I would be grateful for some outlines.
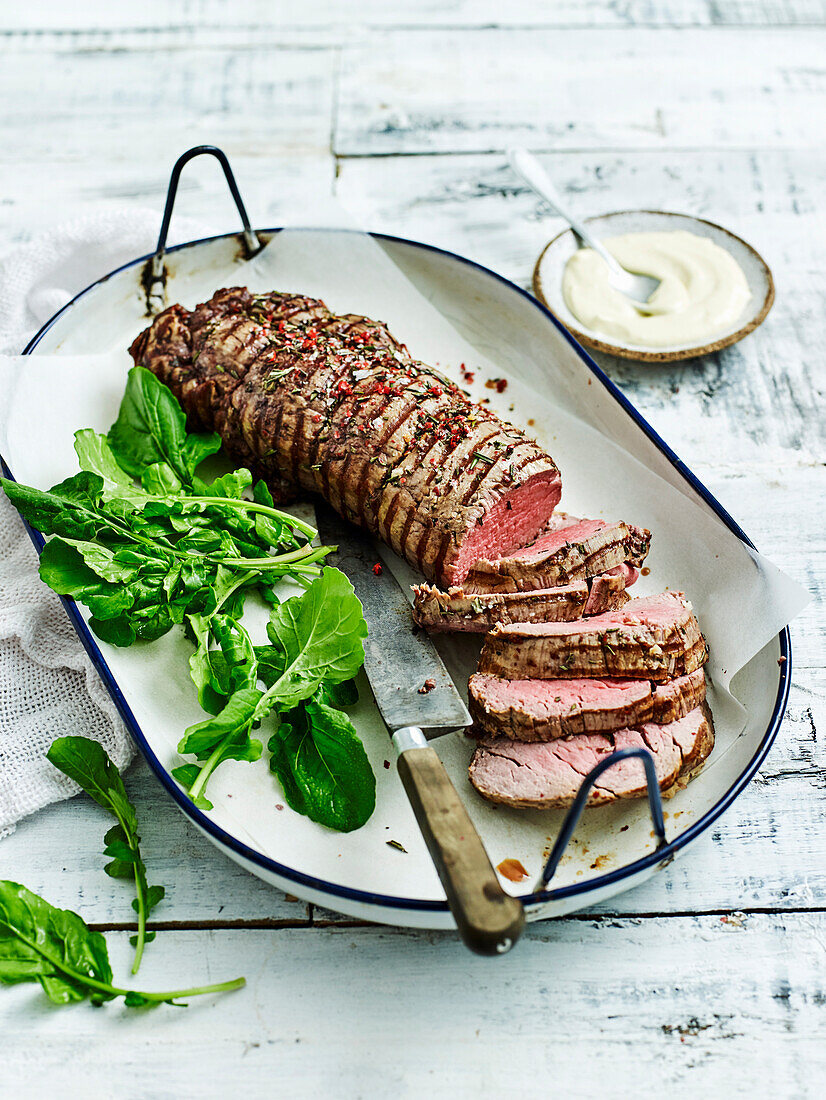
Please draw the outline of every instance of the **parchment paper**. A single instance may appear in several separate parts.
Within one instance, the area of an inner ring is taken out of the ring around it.
[[[726,789],[751,751],[733,753],[748,716],[729,692],[732,677],[807,603],[807,594],[763,557],[751,551],[713,515],[690,500],[690,492],[670,465],[660,478],[625,448],[650,456],[651,444],[596,383],[583,385],[578,361],[553,331],[533,362],[496,339],[497,316],[476,318],[475,329],[464,317],[446,318],[412,284],[375,241],[365,234],[284,230],[254,261],[219,272],[213,266],[181,286],[170,283],[169,299],[191,307],[221,286],[247,285],[254,290],[286,289],[322,297],[334,311],[360,313],[385,321],[416,356],[464,385],[459,364],[475,372],[473,397],[486,398],[502,416],[531,431],[553,455],[562,473],[564,509],[578,515],[626,520],[652,529],[650,575],[639,580],[633,594],[680,589],[690,597],[711,646],[712,705],[718,742],[701,780],[679,796],[680,832]],[[268,856],[328,880],[397,896],[442,897],[442,891],[396,776],[382,765],[389,752],[386,736],[366,687],[353,718],[365,742],[379,785],[377,812],[366,827],[347,837],[329,833],[296,814],[278,813],[267,765],[226,762],[211,780],[212,820]],[[133,301],[134,332],[114,318],[98,344],[113,350],[93,355],[41,355],[0,358],[0,449],[19,480],[45,488],[76,471],[72,433],[82,426],[106,431],[116,415],[130,364],[127,342],[145,325]],[[99,645],[151,746],[166,768],[180,762],[175,749],[183,727],[203,717],[185,673],[188,645],[173,632],[153,645],[118,651]],[[593,876],[593,853],[604,853],[605,868],[627,863],[652,845],[646,805],[624,803],[585,817],[576,832],[580,842],[556,879],[583,882]],[[547,838],[558,828],[559,812],[503,811],[468,793],[467,805],[493,859],[518,856],[533,875],[539,871]],[[439,644],[460,687],[475,662],[479,640],[446,636]],[[465,739],[446,737],[439,740],[438,751],[459,790],[467,787],[466,766],[471,751]],[[397,577],[405,584],[417,578],[403,562],[383,551]],[[402,866],[386,842],[388,834],[401,841],[409,853]],[[87,321],[74,347],[88,347],[96,330]],[[503,395],[484,386],[493,377],[509,380]],[[181,668],[180,675],[158,676],[158,669]],[[458,332],[458,324],[474,334],[471,343]],[[250,628],[263,639],[263,618]]]
[[[435,366],[509,420],[531,432],[555,458],[562,474],[563,494],[560,508],[577,515],[626,520],[652,530],[651,576],[637,583],[632,595],[670,588],[687,592],[712,649],[708,669],[717,687],[728,690],[732,677],[804,607],[810,597],[799,585],[738,539],[728,528],[583,419],[572,414],[569,383],[542,364],[544,390],[558,390],[558,402],[518,380],[501,361],[493,363],[482,349],[469,343],[440,311],[418,291],[376,241],[365,233],[285,229],[252,261],[228,270],[223,282],[214,273],[204,276],[203,295],[220,285],[248,285],[252,290],[289,289],[322,298],[334,312],[360,313],[385,322],[416,358]],[[91,424],[104,430],[111,421],[109,411],[122,393],[124,371],[131,363],[122,348],[101,355],[84,357],[0,357],[0,447],[13,469],[20,467],[31,439],[48,437],[56,481],[74,468],[71,435],[75,428]],[[485,387],[485,380],[505,377],[509,383],[503,394]],[[416,578],[398,558],[392,565],[404,581]],[[458,368],[461,363],[474,372],[475,382],[468,386]]]

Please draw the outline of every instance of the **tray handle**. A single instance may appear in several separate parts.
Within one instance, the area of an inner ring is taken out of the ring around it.
[[[614,751],[591,770],[582,781],[575,799],[566,816],[559,834],[544,868],[538,885],[539,889],[547,885],[555,873],[587,802],[591,789],[602,774],[614,765],[628,759],[637,758],[641,760],[645,770],[648,802],[655,831],[658,838],[658,848],[667,844],[661,795],[653,757],[649,750],[641,747],[629,747]]]
[[[214,156],[220,164],[242,222],[242,237],[247,260],[258,253],[264,246],[253,230],[226,154],[218,147],[210,145],[201,145],[189,149],[178,158],[172,170],[168,187],[159,237],[155,253],[145,266],[142,279],[146,297],[147,315],[153,316],[162,310],[166,303],[166,271],[164,261],[166,242],[181,173],[186,164],[197,156],[204,155]]]

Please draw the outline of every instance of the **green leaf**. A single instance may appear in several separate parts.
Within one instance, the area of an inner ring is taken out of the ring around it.
[[[254,761],[260,758],[263,744],[249,735],[262,692],[256,688],[246,687],[234,692],[219,714],[205,721],[189,727],[178,745],[179,752],[193,754],[204,763],[193,780],[189,782],[191,774],[177,767],[173,773],[178,778],[185,775],[190,796],[198,807],[209,809],[213,806],[204,798],[204,791],[209,778],[214,770],[225,760]]]
[[[196,648],[189,660],[190,676],[196,688],[199,705],[210,714],[218,714],[226,702],[226,693],[222,691],[214,672],[212,658],[210,652],[210,641],[209,620],[207,616],[199,615],[189,615],[188,620],[195,638]]]
[[[146,934],[146,918],[152,906],[149,901],[150,894],[155,897],[160,887],[148,887],[145,866],[141,855],[136,812],[127,795],[120,773],[100,744],[90,739],[74,736],[57,738],[51,745],[46,755],[51,763],[79,785],[92,799],[116,818],[117,824],[106,832],[104,854],[113,858],[104,869],[111,877],[121,878],[132,877],[135,884],[136,898],[133,905],[139,916],[136,957],[132,973],[137,972],[141,960]]]
[[[103,936],[89,928],[77,913],[57,908],[19,884],[8,880],[0,880],[0,982],[11,985],[26,982],[39,982],[48,998],[58,1006],[90,998],[96,1005],[122,995],[128,1007],[147,1006],[177,1002],[180,998],[237,989],[245,984],[243,978],[189,989],[160,992],[128,991],[113,985],[107,947]]]
[[[176,767],[170,771],[173,776],[183,787],[190,788],[198,777],[201,768],[196,764],[185,764]]]
[[[370,817],[375,807],[375,778],[362,744],[350,720],[341,711],[311,700],[290,711],[268,743],[271,754],[270,767],[281,783],[287,800],[294,810],[329,828],[347,832],[361,827]]]
[[[83,1000],[91,990],[83,979],[90,977],[107,987],[113,979],[105,942],[101,934],[90,930],[76,913],[55,908],[17,883],[4,880],[0,882],[0,981],[10,984],[37,979],[53,1004],[62,1004]],[[106,1000],[115,995],[105,989],[102,993]]]
[[[145,468],[141,475],[141,486],[147,493],[161,495],[173,495],[181,492],[183,487],[181,481],[169,464],[165,462],[156,462]]]
[[[243,731],[249,728],[255,715],[256,707],[263,693],[255,688],[243,688],[233,695],[219,714],[187,728],[178,746],[178,751],[183,754],[192,754],[204,760],[216,750],[228,735]],[[254,757],[235,755],[234,759],[250,759]]]
[[[255,646],[255,652],[258,665],[258,676],[265,683],[267,687],[271,687],[285,672],[287,659],[286,655],[281,648],[271,645]]]
[[[337,684],[323,682],[313,697],[314,701],[339,709],[351,707],[357,704],[359,696],[355,678]]]
[[[53,591],[85,603],[96,616],[104,619],[116,617],[132,606],[134,599],[128,587],[106,581],[87,565],[75,542],[57,537],[47,541],[41,554],[39,571],[42,579]]]
[[[91,472],[98,475],[110,486],[128,497],[133,496],[138,499],[143,496],[135,487],[133,479],[118,463],[110,447],[106,436],[98,433],[91,429],[81,429],[74,434],[74,446],[81,470]]]
[[[108,433],[108,440],[118,463],[133,476],[140,477],[146,468],[156,463],[166,463],[183,483],[189,483],[196,467],[203,459],[219,450],[222,443],[216,432],[209,435],[187,435],[184,414],[172,392],[149,371],[137,365],[129,372],[125,394],[121,404],[117,420]]]
[[[165,896],[165,887],[158,885],[153,885],[148,888],[146,901],[147,907],[147,911],[151,911]],[[133,901],[133,906],[136,904]]]
[[[105,642],[121,648],[129,647],[137,640],[137,636],[126,615],[110,620],[104,620],[93,616],[89,621],[89,625],[98,638]]]
[[[124,561],[123,557],[100,543],[70,539],[54,538],[49,545],[60,542],[71,547],[79,554],[83,561],[96,575],[102,579],[119,585],[132,580],[138,572],[139,566],[133,561]]]
[[[188,792],[195,806],[204,810],[213,810],[213,804],[201,791],[193,795],[192,790],[202,771],[202,767],[196,764],[185,764],[171,770],[171,774]]]
[[[231,499],[241,499],[244,493],[252,483],[252,474],[247,468],[240,468],[216,478],[208,483],[198,478],[193,479],[193,492],[197,495]]]
[[[333,685],[352,678],[364,662],[363,638],[368,634],[360,603],[347,577],[338,570],[326,566],[320,577],[313,581],[305,593],[287,600],[271,610],[268,634],[272,642],[285,655],[285,670],[266,693],[265,706],[291,706],[311,696],[324,681]]]
[[[100,525],[98,505],[103,487],[103,479],[97,474],[82,472],[46,491],[35,489],[0,477],[0,484],[11,502],[26,521],[44,534],[55,534],[70,538],[88,539],[94,537]]]

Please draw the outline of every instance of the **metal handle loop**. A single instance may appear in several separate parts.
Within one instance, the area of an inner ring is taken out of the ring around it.
[[[202,154],[214,156],[221,166],[229,189],[241,219],[244,245],[248,259],[258,253],[264,246],[253,230],[226,154],[220,148],[210,145],[201,145],[188,150],[178,158],[171,173],[157,246],[154,255],[145,268],[144,277],[148,315],[152,316],[161,310],[165,303],[166,272],[164,265],[167,238],[181,173],[184,167],[189,161]]]
[[[581,783],[574,802],[568,811],[557,839],[541,875],[539,887],[546,886],[555,873],[587,802],[591,789],[602,774],[614,765],[628,759],[637,758],[641,760],[645,769],[648,800],[652,819],[660,848],[667,843],[660,787],[657,779],[654,758],[649,750],[641,747],[629,747],[614,751],[591,770]]]

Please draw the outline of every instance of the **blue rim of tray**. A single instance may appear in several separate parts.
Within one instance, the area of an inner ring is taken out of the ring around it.
[[[333,883],[295,870],[261,854],[222,829],[194,805],[156,757],[120,689],[94,637],[73,600],[60,597],[86,651],[118,709],[131,736],[163,786],[186,815],[209,836],[244,859],[281,878],[331,896],[385,908],[422,912],[447,913],[447,901],[414,899],[378,894]],[[588,894],[655,867],[668,860],[707,829],[726,810],[748,784],[769,752],[780,728],[789,696],[792,662],[790,631],[786,626],[778,636],[781,657],[778,690],[769,724],[750,762],[716,804],[674,840],[631,863],[587,881],[545,890],[519,897],[526,907]],[[720,519],[743,542],[754,549],[754,544],[716,498],[666,443],[554,315],[525,290],[485,266],[450,251],[431,245],[383,233],[370,233],[371,237],[439,254],[482,272],[524,298],[555,327],[603,386]],[[45,334],[78,300],[122,271],[147,263],[151,254],[125,263],[80,291],[42,326],[22,352],[31,355]],[[166,249],[170,253],[238,236],[234,232],[189,241]],[[40,533],[25,525],[39,554],[45,542]],[[14,478],[1,455],[0,464],[6,477]],[[274,235],[281,231],[281,227],[256,231]],[[360,230],[337,229],[336,232],[356,232]]]

